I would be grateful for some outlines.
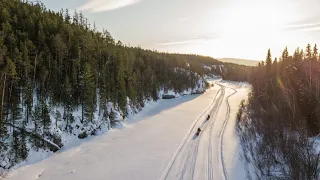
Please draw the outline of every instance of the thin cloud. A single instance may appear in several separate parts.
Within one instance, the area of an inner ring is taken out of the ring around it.
[[[320,26],[318,27],[309,28],[301,29],[301,31],[311,32],[320,31]]]
[[[311,17],[301,19],[300,21],[292,22],[292,24],[289,24],[285,26],[284,27],[285,30],[293,31],[297,31],[310,32],[319,31],[320,29],[320,22],[319,20],[320,16],[318,15],[314,16],[309,16]]]
[[[179,20],[177,21],[186,21],[190,19],[187,17],[182,17],[177,19]]]
[[[168,46],[184,44],[190,44],[200,41],[204,41],[212,39],[214,39],[218,38],[222,36],[222,34],[218,33],[219,34],[214,34],[202,36],[192,37],[188,39],[179,41],[176,41],[161,43],[155,45],[159,46]]]
[[[135,4],[140,2],[143,0],[87,0],[87,2],[82,6],[78,9],[85,11],[94,12],[99,12],[108,11],[121,8]]]
[[[188,40],[184,41],[178,41],[165,43],[156,44],[159,46],[168,46],[172,45],[185,44],[189,44],[195,42],[194,40]]]
[[[297,24],[287,25],[286,28],[292,29],[307,28],[311,28],[309,27],[313,28],[312,27],[320,26],[320,22],[316,22],[318,23],[311,23],[301,24]]]
[[[320,23],[311,23],[307,24],[298,24],[286,26],[285,29],[293,31],[299,31],[310,32],[319,31],[320,29]]]

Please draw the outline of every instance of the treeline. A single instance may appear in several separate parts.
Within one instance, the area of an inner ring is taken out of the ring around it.
[[[224,63],[224,67],[225,71],[224,70],[221,74],[222,79],[226,80],[237,81],[249,81],[250,77],[252,76],[252,72],[254,68],[254,67],[242,65],[240,65],[232,63]]]
[[[252,165],[254,170],[251,174],[254,179],[318,179],[320,154],[315,150],[314,141],[309,138],[318,135],[320,131],[320,64],[319,54],[316,44],[313,48],[309,43],[305,51],[297,48],[291,56],[286,47],[279,59],[272,59],[270,49],[268,52],[266,60],[260,63],[253,71],[249,81],[252,86],[252,90],[247,105],[242,104],[238,116],[240,120],[238,128],[242,144],[245,162]]]
[[[193,64],[193,70],[202,76],[205,75],[212,75],[221,76],[221,78],[225,80],[240,81],[248,81],[254,68],[255,67],[249,66],[241,65],[233,63],[225,63],[217,60],[211,57],[207,56],[194,55],[194,54],[190,55],[182,54],[168,54],[168,56],[173,56],[178,59],[183,59],[187,61],[188,63]],[[209,67],[212,69],[208,69],[204,67]]]

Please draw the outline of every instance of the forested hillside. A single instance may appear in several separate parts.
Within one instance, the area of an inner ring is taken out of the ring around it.
[[[144,106],[146,101],[155,101],[168,90],[180,93],[198,91],[203,91],[207,88],[203,77],[213,74],[220,75],[226,78],[240,80],[246,80],[247,76],[241,76],[235,75],[248,67],[231,64],[224,64],[212,58],[193,55],[170,54],[157,52],[123,45],[120,41],[116,42],[107,31],[100,32],[79,12],[70,13],[67,9],[59,12],[49,11],[42,3],[33,3],[17,0],[1,0],[0,5],[0,135],[0,168],[8,169],[27,158],[31,150],[36,151],[46,149],[53,151],[58,150],[63,144],[64,134],[84,138],[88,135],[94,135],[98,130],[109,129],[129,114],[138,112]],[[205,67],[210,67],[208,71]]]
[[[297,48],[291,57],[286,47],[279,59],[272,59],[270,49],[268,52],[266,60],[260,63],[253,71],[249,81],[252,86],[252,91],[248,103],[242,104],[238,115],[239,121],[239,131],[244,154],[244,159],[249,165],[248,171],[254,170],[250,173],[254,179],[318,179],[320,156],[320,152],[315,150],[314,138],[309,138],[320,134],[320,64],[319,53],[316,45],[312,48],[309,43],[305,51],[301,49]]]

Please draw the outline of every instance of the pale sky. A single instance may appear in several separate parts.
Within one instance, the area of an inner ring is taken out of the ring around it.
[[[320,47],[320,0],[42,0],[46,7],[55,10],[59,10],[62,8],[67,8],[73,13],[74,9],[82,10],[84,14],[92,23],[95,22],[99,30],[106,29],[111,33],[114,38],[132,46],[140,46],[144,48],[167,52],[190,53],[211,56],[215,58],[229,57],[259,60],[264,60],[269,47],[274,56],[279,56],[286,45],[291,53],[297,46],[305,48],[308,42],[312,44],[317,43]]]

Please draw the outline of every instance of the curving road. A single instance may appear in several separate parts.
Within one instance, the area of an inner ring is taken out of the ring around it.
[[[196,120],[195,124],[185,140],[174,156],[172,161],[170,161],[161,178],[165,180],[180,180],[203,179],[211,180],[218,179],[216,180],[224,179],[228,180],[228,172],[225,165],[224,154],[224,133],[230,118],[230,109],[229,98],[238,92],[236,89],[228,87],[218,83],[215,84],[220,87],[220,88],[210,107],[204,112],[200,118]],[[196,132],[199,126],[202,130],[199,136],[196,136]],[[210,115],[210,119],[206,120],[208,115]]]

